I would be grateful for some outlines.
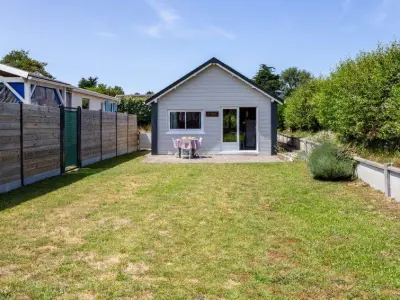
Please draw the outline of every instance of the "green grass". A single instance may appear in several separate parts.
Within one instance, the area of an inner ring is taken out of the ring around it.
[[[113,299],[118,298],[197,299],[205,295],[207,299],[308,298],[395,298],[400,296],[400,205],[389,202],[383,195],[357,183],[341,182],[321,182],[311,179],[305,163],[237,164],[143,164],[137,155],[128,155],[107,161],[0,196],[0,298],[9,299]]]
[[[352,143],[346,143],[339,141],[335,134],[331,132],[327,131],[314,132],[304,131],[296,131],[292,132],[288,130],[286,130],[279,133],[293,136],[299,138],[303,138],[311,140],[320,142],[327,139],[331,140],[339,145],[344,148],[348,149],[354,155],[359,156],[365,159],[371,160],[380,163],[392,163],[396,167],[400,167],[400,150],[392,149],[377,149],[367,148],[363,146]]]

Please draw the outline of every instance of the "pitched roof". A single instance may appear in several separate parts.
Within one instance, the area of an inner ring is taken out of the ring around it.
[[[263,88],[256,83],[255,82],[214,57],[212,58],[193,70],[174,82],[165,88],[151,96],[151,97],[144,102],[148,104],[156,100],[180,85],[198,73],[201,72],[207,68],[212,65],[216,65],[235,76],[241,80],[254,88],[265,95],[271,97],[273,101],[276,101],[282,105],[284,101],[277,95],[273,92]]]
[[[46,77],[39,72],[28,72],[21,69],[10,66],[4,64],[0,64],[0,71],[17,76],[28,79],[43,81],[73,89],[73,91],[80,93],[98,97],[101,98],[110,100],[119,101],[118,98],[103,94],[88,90],[80,88],[64,82]]]
[[[64,86],[70,86],[70,84],[57,80],[46,77],[39,72],[28,72],[18,68],[3,64],[0,64],[0,71],[17,76],[28,79],[35,79],[43,81],[47,81],[52,83]]]
[[[103,94],[93,91],[81,88],[74,86],[72,86],[74,92],[83,94],[91,96],[93,96],[104,99],[112,100],[120,102],[120,99],[116,97],[111,96]]]

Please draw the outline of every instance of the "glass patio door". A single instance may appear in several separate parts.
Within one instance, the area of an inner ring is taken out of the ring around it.
[[[239,117],[239,113],[238,108],[231,108],[227,107],[222,109],[222,144],[221,149],[223,151],[235,151],[239,150],[239,140],[238,129],[239,123],[238,121]]]

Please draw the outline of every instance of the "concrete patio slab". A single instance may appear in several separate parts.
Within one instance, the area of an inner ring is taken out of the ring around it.
[[[142,162],[145,163],[262,163],[283,162],[277,156],[261,155],[215,155],[203,156],[200,158],[189,159],[185,158],[184,159],[178,158],[173,155],[154,155],[148,154]]]

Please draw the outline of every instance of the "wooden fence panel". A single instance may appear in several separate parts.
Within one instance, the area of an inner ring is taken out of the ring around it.
[[[137,116],[135,115],[129,115],[128,118],[128,153],[139,150],[138,149],[138,140],[137,121]]]
[[[0,194],[49,177],[58,175],[62,172],[60,155],[66,149],[61,149],[61,121],[60,108],[23,104],[22,109],[22,121],[20,115],[21,105],[13,103],[0,103]],[[138,145],[137,126],[136,116],[119,113],[81,110],[81,123],[80,158],[83,166],[105,159],[137,150]],[[21,155],[21,137],[23,147]],[[21,135],[21,120],[22,122],[22,138]],[[20,177],[23,172],[23,178]]]
[[[61,174],[60,163],[60,109],[52,107],[31,105],[23,105],[23,143],[24,183],[29,184],[41,180],[45,178]]]
[[[128,147],[128,115],[121,113],[117,113],[117,155],[120,155],[125,154],[129,151],[127,151]]]
[[[116,156],[116,142],[117,144],[116,135],[116,113],[110,112],[103,112],[102,117],[102,155],[103,159],[111,158]]]
[[[97,161],[101,161],[101,113],[100,111],[82,110],[81,113],[81,157],[82,165],[84,166]]]
[[[21,186],[21,178],[20,151],[21,147],[20,138],[20,105],[13,103],[0,103],[0,193],[4,193]]]

